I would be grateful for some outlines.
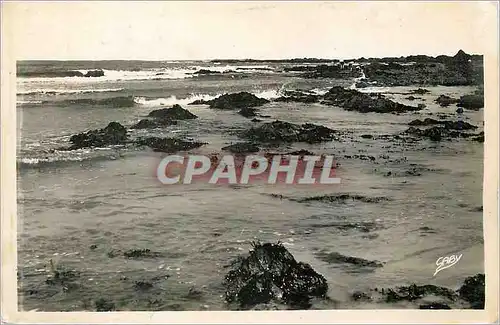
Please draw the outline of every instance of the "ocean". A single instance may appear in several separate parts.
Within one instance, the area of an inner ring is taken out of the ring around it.
[[[101,298],[113,302],[117,310],[227,310],[222,282],[232,260],[250,250],[253,242],[281,242],[297,260],[308,263],[327,279],[329,300],[315,301],[311,309],[368,309],[413,308],[405,302],[387,303],[352,301],[351,292],[415,283],[432,284],[457,289],[466,277],[484,272],[482,211],[483,143],[455,140],[436,142],[425,140],[402,144],[385,140],[380,136],[405,131],[410,121],[438,115],[456,116],[455,106],[441,107],[433,101],[441,94],[457,97],[474,92],[471,86],[433,86],[416,101],[427,106],[421,111],[396,114],[362,113],[316,103],[281,102],[273,101],[287,90],[302,89],[321,95],[333,86],[354,87],[354,79],[303,78],[300,73],[283,71],[293,63],[268,62],[155,61],[20,61],[17,68],[18,178],[18,281],[19,303],[22,310],[57,311],[93,310],[95,301]],[[163,185],[156,179],[155,171],[164,154],[149,149],[126,145],[68,151],[60,150],[73,134],[104,127],[113,120],[129,127],[153,110],[178,104],[199,117],[159,129],[129,130],[130,136],[176,136],[208,143],[192,153],[208,154],[221,152],[221,148],[241,140],[237,134],[257,123],[230,110],[209,109],[206,105],[187,105],[196,100],[211,100],[223,93],[248,92],[272,101],[260,108],[265,122],[277,119],[294,123],[315,123],[348,133],[342,140],[316,144],[296,143],[272,149],[286,151],[305,149],[316,153],[334,155],[339,165],[336,172],[342,183],[322,186],[252,184],[227,186],[205,184]],[[324,261],[320,252],[331,252],[383,262],[383,267],[368,270]],[[354,193],[362,196],[388,198],[377,202],[355,200],[343,202],[299,202],[287,199],[339,193]],[[78,288],[50,286],[45,281],[54,268],[63,267],[77,272]],[[405,94],[418,87],[362,87],[362,92],[379,92],[396,102],[415,105]],[[438,258],[453,254],[464,254],[459,263],[433,276]],[[104,77],[57,77],[52,71],[78,71],[84,74],[93,69],[103,69]],[[130,249],[149,249],[160,254],[155,258],[127,259],[121,253]],[[483,129],[483,111],[465,110],[460,118]],[[149,290],[137,290],[140,282],[153,283]],[[220,73],[199,74],[200,68]]]

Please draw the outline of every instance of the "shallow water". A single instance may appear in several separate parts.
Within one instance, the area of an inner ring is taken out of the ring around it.
[[[101,98],[123,96],[182,99],[195,94],[215,95],[226,92],[245,91],[272,94],[282,89],[326,89],[337,84],[349,86],[350,80],[304,80],[293,75],[255,72],[244,77],[212,76],[165,80],[110,80],[91,83],[92,87],[105,89],[124,88],[118,92],[21,95],[18,100],[49,101],[43,104],[18,104],[19,126],[22,137],[19,143],[18,199],[19,221],[18,251],[20,304],[23,310],[92,310],[94,300],[102,297],[115,303],[119,310],[226,310],[221,282],[228,268],[223,267],[238,255],[248,252],[253,241],[281,241],[299,261],[307,262],[328,280],[330,302],[314,302],[313,308],[395,308],[390,304],[377,305],[350,301],[351,291],[415,283],[433,284],[457,288],[466,277],[484,271],[482,213],[477,210],[482,204],[483,144],[462,139],[435,143],[426,140],[404,144],[388,140],[360,138],[362,134],[383,135],[405,131],[409,121],[445,113],[456,119],[455,107],[440,107],[432,101],[442,93],[457,96],[474,91],[472,87],[429,87],[430,92],[410,104],[425,103],[428,107],[420,112],[401,115],[351,112],[318,104],[286,103],[273,102],[261,107],[260,112],[276,119],[297,123],[311,122],[352,133],[342,140],[311,145],[299,144],[272,149],[286,151],[301,149],[334,155],[340,164],[336,174],[343,179],[340,185],[318,186],[264,185],[229,186],[200,184],[163,186],[155,178],[155,170],[163,155],[146,149],[114,147],[72,152],[53,152],[49,150],[66,144],[70,135],[84,130],[105,127],[111,120],[130,125],[158,107],[153,104],[114,108],[97,105],[64,105],[57,102],[69,98]],[[234,112],[210,110],[204,105],[182,106],[200,117],[160,130],[131,130],[132,137],[147,134],[169,136],[176,134],[209,143],[194,153],[219,153],[221,147],[240,140],[236,133],[254,123]],[[65,291],[45,285],[51,259],[59,266],[78,270],[80,287]],[[384,266],[373,270],[361,270],[324,262],[316,254],[322,250],[384,262]],[[348,201],[343,203],[297,202],[289,199],[335,193],[354,193],[370,197],[385,197],[389,200],[374,203]],[[464,255],[459,263],[433,277],[438,257],[456,253]],[[147,248],[160,253],[160,258],[124,259],[122,252],[133,248]],[[54,87],[54,80],[37,84],[22,80],[17,92]],[[483,112],[466,111],[461,118],[482,128]],[[373,223],[374,228],[367,232],[354,228],[343,229],[335,226],[341,223]],[[413,87],[393,87],[388,95],[400,102],[409,103],[402,94]],[[142,291],[134,288],[134,283],[141,280],[154,282],[153,289]],[[415,167],[423,169],[420,176],[406,175],[405,171]],[[357,154],[372,155],[375,161],[345,157]],[[188,295],[192,286],[202,293]],[[114,258],[107,254],[114,250],[118,252]],[[269,194],[282,194],[282,199]]]

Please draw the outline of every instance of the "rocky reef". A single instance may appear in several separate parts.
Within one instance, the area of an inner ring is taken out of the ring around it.
[[[70,150],[93,147],[103,147],[111,145],[118,145],[126,143],[128,139],[127,132],[126,128],[118,122],[110,122],[105,128],[96,130],[92,130],[71,136],[70,141],[72,144],[69,149]]]
[[[328,287],[326,279],[318,273],[308,264],[297,262],[293,256],[282,244],[261,243],[254,243],[253,247],[248,256],[238,258],[231,264],[232,268],[225,276],[223,284],[226,289],[225,298],[228,303],[236,303],[240,309],[249,309],[257,305],[275,302],[297,308],[306,309],[310,307],[310,301],[312,297],[326,298]]]

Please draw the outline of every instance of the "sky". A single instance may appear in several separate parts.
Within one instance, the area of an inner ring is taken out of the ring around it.
[[[37,59],[72,60],[126,59],[147,60],[185,60],[227,58],[273,59],[307,57],[347,59],[348,58],[398,56],[416,54],[438,55],[443,54],[454,55],[460,48],[469,53],[484,54],[497,48],[499,44],[491,41],[497,38],[497,4],[493,2],[317,2],[228,2],[183,2],[177,1],[135,2],[131,1],[99,2],[15,2],[3,4],[3,18],[7,18],[6,32],[13,55],[19,60]]]

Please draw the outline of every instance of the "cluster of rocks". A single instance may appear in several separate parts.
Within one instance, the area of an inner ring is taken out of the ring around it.
[[[293,256],[282,244],[260,243],[254,243],[253,248],[247,256],[239,256],[230,264],[231,269],[226,275],[223,281],[225,289],[225,299],[228,304],[235,305],[240,309],[253,309],[257,306],[272,303],[284,305],[290,308],[296,308],[307,309],[311,307],[311,300],[315,298],[327,300],[328,283],[324,277],[318,273],[308,264],[297,262]],[[451,309],[450,305],[465,306],[475,309],[483,309],[485,300],[485,278],[483,273],[467,278],[459,289],[455,291],[449,288],[432,285],[420,285],[414,284],[392,288],[374,288],[367,292],[355,291],[351,296],[353,301],[376,301],[382,303],[397,303],[403,301],[413,303],[421,309]],[[346,256],[336,252],[330,253],[321,251],[316,254],[319,259],[327,263],[345,265],[367,270],[372,270],[383,267],[384,263],[377,261],[371,261],[356,257]],[[433,297],[432,302],[425,299]]]
[[[418,84],[423,85],[443,85],[448,86],[479,85],[483,83],[483,60],[482,56],[469,55],[461,50],[454,56],[440,56],[435,58],[424,56],[417,56],[406,58],[399,58],[392,61],[387,58],[384,60],[372,60],[364,66],[364,72],[367,79],[381,86],[405,86]],[[412,59],[415,61],[408,61]]]
[[[441,95],[434,101],[444,108],[455,103],[459,108],[463,108],[473,110],[478,110],[484,107],[484,95],[480,90],[472,94],[464,95],[457,99],[446,95]]]
[[[308,78],[334,78],[339,79],[354,78],[358,78],[362,76],[362,72],[360,68],[354,67],[344,67],[339,64],[322,64],[320,65],[291,66],[283,68],[285,72],[301,72],[301,77]]]
[[[61,148],[61,150],[73,150],[85,148],[106,147],[106,146],[132,144],[149,147],[156,151],[165,152],[169,153],[184,150],[191,150],[202,146],[207,143],[195,141],[189,141],[177,138],[172,138],[146,137],[135,139],[130,139],[126,127],[117,122],[110,122],[105,128],[88,131],[73,135],[69,139],[71,146],[67,148]],[[131,126],[131,129],[154,128],[176,124],[178,120],[196,119],[198,117],[178,105],[172,106],[174,107],[155,110],[149,113],[150,118],[141,120],[137,123]]]

